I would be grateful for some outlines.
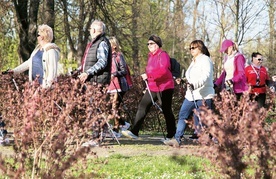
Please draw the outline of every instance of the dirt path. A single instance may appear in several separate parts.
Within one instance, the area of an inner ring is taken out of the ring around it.
[[[190,140],[186,140],[182,141],[182,144],[180,148],[175,148],[168,146],[164,145],[162,141],[163,137],[161,136],[157,136],[141,135],[138,140],[134,140],[123,137],[118,138],[120,145],[115,141],[111,138],[106,138],[100,147],[96,147],[92,148],[92,151],[95,152],[98,157],[106,157],[117,154],[118,155],[128,156],[143,155],[148,155],[152,156],[157,155],[176,156],[187,155],[197,155],[201,147],[197,143]],[[0,152],[3,155],[13,155],[13,150],[11,144],[10,145],[2,146],[0,144]],[[190,136],[185,136],[186,139]]]
[[[141,135],[138,140],[134,140],[130,139],[124,137],[118,138],[120,145],[115,141],[117,140],[112,140],[111,138],[107,139],[105,139],[101,146],[102,147],[95,147],[91,150],[95,152],[96,152],[99,157],[106,157],[114,154],[118,154],[126,156],[143,155],[159,155],[174,156],[189,155],[198,154],[198,153],[200,149],[199,145],[195,142],[188,140],[186,140],[182,141],[182,144],[180,148],[175,148],[168,146],[164,145],[162,141],[163,137],[154,137],[145,135]],[[188,138],[188,136],[185,137]]]

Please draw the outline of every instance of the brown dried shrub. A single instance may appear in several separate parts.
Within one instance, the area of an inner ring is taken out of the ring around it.
[[[204,107],[200,115],[202,121],[206,126],[204,130],[204,134],[199,139],[200,143],[207,145],[204,149],[202,154],[213,161],[221,170],[222,173],[224,173],[231,178],[275,178],[276,141],[275,126],[276,128],[275,117],[270,124],[265,121],[269,118],[271,118],[271,114],[275,113],[275,96],[270,96],[272,100],[268,101],[268,109],[262,108],[263,109],[258,109],[256,102],[249,101],[249,95],[244,95],[240,101],[236,100],[235,96],[225,92],[221,92],[221,99],[216,98],[214,103],[215,107],[214,111],[209,110]],[[218,143],[216,143],[210,138],[210,134],[216,139]],[[246,172],[248,168],[254,170],[253,174],[249,172]]]

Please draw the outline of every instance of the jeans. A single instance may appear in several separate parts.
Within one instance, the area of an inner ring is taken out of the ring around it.
[[[193,112],[196,107],[195,106],[195,102],[199,108],[200,106],[204,105],[202,104],[203,100],[190,101],[186,99],[185,99],[181,107],[179,114],[179,118],[175,135],[175,139],[180,143],[180,139],[184,134],[186,126],[186,121],[191,113]],[[200,128],[200,120],[197,115],[194,115],[195,124],[196,128]],[[205,102],[209,109],[212,109],[212,99],[206,99]],[[196,110],[200,111],[199,109]]]

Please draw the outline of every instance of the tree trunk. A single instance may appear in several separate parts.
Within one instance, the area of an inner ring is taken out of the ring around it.
[[[55,18],[54,5],[54,0],[44,0],[43,7],[43,24],[46,24],[50,26],[53,30],[54,31]],[[56,39],[53,39],[53,43],[55,40]]]
[[[269,43],[270,45],[268,49],[269,50],[268,55],[268,59],[272,64],[274,60],[272,59],[275,57],[276,47],[276,43],[275,38],[276,40],[275,25],[275,10],[276,6],[275,5],[276,1],[274,0],[268,0],[270,1],[268,5],[269,6],[268,10],[269,16]],[[271,65],[270,69],[269,70],[273,72],[275,75],[275,68],[273,66],[275,65]]]
[[[137,10],[138,8],[138,4],[137,0],[133,0],[132,10],[133,14],[132,19],[132,31],[131,29],[132,35],[132,51],[133,49],[132,57],[134,61],[134,66],[133,64],[134,70],[135,75],[139,75],[140,71],[139,54],[139,48],[137,36],[136,32],[138,28],[138,20],[137,22],[139,15],[139,11]]]
[[[19,57],[22,61],[26,61],[29,57],[36,45],[36,41],[37,21],[37,17],[39,4],[40,0],[29,0],[31,1],[25,0],[21,0],[19,1],[13,0],[14,8],[15,6],[16,21],[18,29],[19,39],[20,39],[18,51],[19,53]],[[29,7],[28,5],[29,2]]]

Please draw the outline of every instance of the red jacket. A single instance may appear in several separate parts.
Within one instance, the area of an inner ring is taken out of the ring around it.
[[[265,67],[261,66],[259,70],[258,68],[252,65],[245,67],[245,73],[248,86],[251,86],[251,91],[249,92],[253,94],[258,93],[266,93],[266,81],[269,80],[269,76]],[[259,84],[257,84],[257,79],[259,73]],[[254,70],[255,68],[255,72]]]
[[[146,72],[148,80],[148,84],[151,91],[156,92],[163,91],[169,89],[174,89],[174,82],[172,74],[170,70],[171,66],[170,62],[170,58],[168,54],[164,51],[161,50],[163,49],[158,49],[158,50],[155,54],[149,53],[148,58],[148,62],[146,68]]]

